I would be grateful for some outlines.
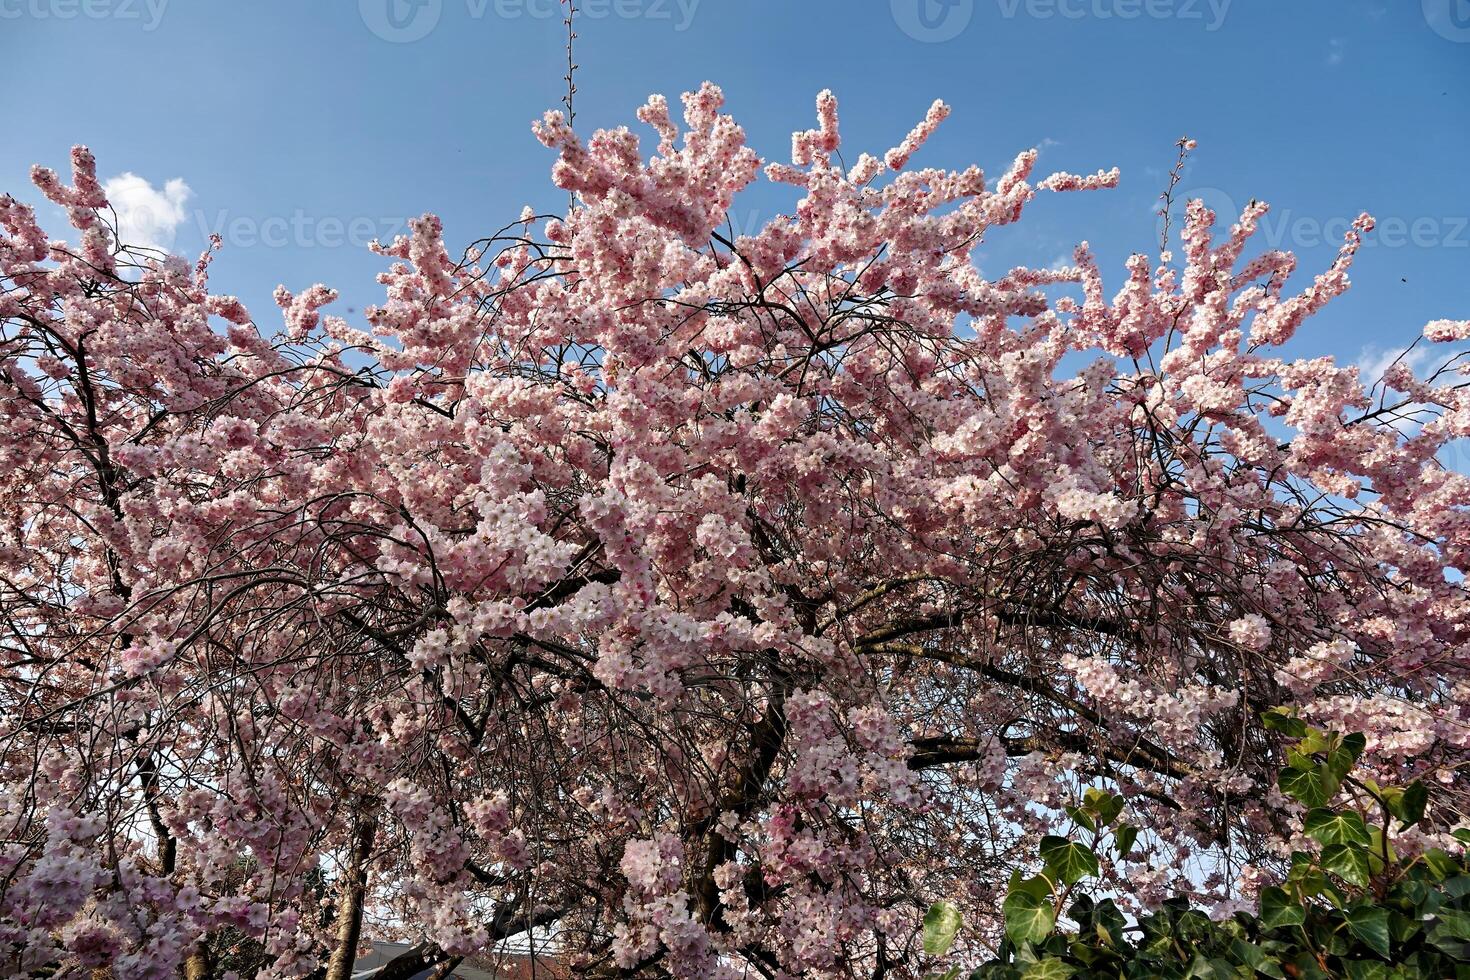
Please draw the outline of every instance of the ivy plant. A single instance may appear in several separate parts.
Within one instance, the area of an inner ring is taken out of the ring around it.
[[[1105,789],[1089,788],[1080,804],[1067,810],[1078,830],[1071,837],[1047,836],[1039,844],[1040,871],[1030,875],[1014,872],[1003,905],[1004,935],[992,959],[966,973],[955,965],[930,976],[951,980],[1062,980],[1066,978],[1242,978],[1384,980],[1470,978],[1470,870],[1463,851],[1429,850],[1406,859],[1394,849],[1394,835],[1424,822],[1430,794],[1425,783],[1386,787],[1353,772],[1366,741],[1361,734],[1337,734],[1310,727],[1285,708],[1266,712],[1264,723],[1291,739],[1277,786],[1305,808],[1300,830],[1318,846],[1294,853],[1282,882],[1261,891],[1258,910],[1218,922],[1180,896],[1133,920],[1109,898],[1095,898],[1086,891],[1104,863],[1127,857],[1137,840],[1137,828],[1123,820],[1124,798]],[[930,908],[923,930],[925,952],[941,964],[963,927],[958,911],[943,901]],[[1470,830],[1455,833],[1462,844],[1470,844]]]

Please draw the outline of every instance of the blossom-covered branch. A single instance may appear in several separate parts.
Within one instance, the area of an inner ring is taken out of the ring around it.
[[[637,111],[659,140],[651,159],[625,128],[581,138],[556,111],[534,126],[575,204],[559,218],[531,214],[453,260],[432,215],[383,246],[385,299],[355,324],[332,313],[329,288],[277,289],[278,329],[208,287],[209,263],[152,258],[118,243],[90,154],[76,150],[71,183],[38,169],[35,184],[71,217],[76,243],[49,239],[26,204],[0,197],[0,615],[5,619],[0,707],[0,961],[8,975],[109,966],[117,979],[249,970],[268,976],[346,976],[360,936],[397,934],[418,944],[395,969],[416,970],[491,950],[514,934],[588,973],[687,977],[908,975],[920,961],[915,922],[937,896],[991,929],[1009,871],[1100,780],[1129,798],[1144,827],[1124,891],[1145,904],[1172,887],[1214,903],[1249,894],[1282,866],[1289,803],[1270,788],[1283,746],[1258,715],[1287,699],[1321,727],[1366,733],[1365,772],[1439,781],[1442,802],[1400,846],[1426,845],[1459,822],[1467,744],[1467,481],[1438,455],[1470,432],[1470,402],[1460,361],[1423,380],[1401,363],[1377,380],[1327,358],[1287,359],[1279,349],[1341,292],[1371,219],[1356,222],[1331,267],[1297,290],[1293,255],[1249,250],[1264,204],[1227,217],[1189,203],[1178,254],[1133,255],[1112,298],[1085,242],[1070,267],[981,275],[974,256],[1040,193],[1106,190],[1118,172],[1034,178],[1034,150],[1000,175],[910,167],[950,110],[938,102],[895,149],[841,164],[837,100],[819,95],[816,128],[794,134],[790,162],[762,165],[711,84],[685,96],[682,128],[659,96]],[[800,200],[750,236],[724,232],[735,195],[765,174]],[[1429,325],[1428,343],[1470,339],[1470,320]]]

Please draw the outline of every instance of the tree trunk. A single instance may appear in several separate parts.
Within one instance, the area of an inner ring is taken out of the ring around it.
[[[430,973],[427,980],[446,980],[454,970],[462,961],[462,957],[453,957],[436,966]]]
[[[185,980],[212,980],[212,972],[209,953],[205,942],[201,941],[185,962],[184,973]]]
[[[336,944],[329,961],[324,980],[350,980],[360,937],[363,907],[368,875],[367,865],[372,852],[377,826],[376,814],[368,808],[359,820],[351,853],[342,883],[336,922]]]

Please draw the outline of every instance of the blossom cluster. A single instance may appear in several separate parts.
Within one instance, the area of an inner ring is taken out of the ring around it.
[[[1372,219],[1357,220],[1328,270],[1300,283],[1292,254],[1250,248],[1266,205],[1223,216],[1191,201],[1176,254],[1134,254],[1113,296],[1086,242],[1067,266],[982,274],[978,258],[1043,193],[1106,192],[1118,173],[1037,175],[1031,150],[1000,174],[913,166],[950,109],[938,101],[895,147],[844,162],[836,96],[818,96],[816,128],[794,133],[789,162],[762,161],[708,84],[684,97],[682,126],[660,96],[636,111],[658,138],[652,155],[623,127],[582,137],[555,111],[534,125],[573,204],[554,218],[530,213],[455,260],[433,215],[382,244],[381,303],[339,316],[327,285],[278,289],[274,325],[209,286],[214,249],[195,264],[147,257],[118,241],[90,153],[76,150],[70,180],[38,168],[35,185],[70,217],[75,243],[48,237],[28,204],[0,196],[0,844],[0,973],[51,976],[108,966],[118,980],[204,971],[293,978],[349,963],[357,928],[412,941],[408,973],[498,946],[507,936],[548,943],[576,969],[695,977],[917,975],[922,907],[948,897],[985,938],[1006,880],[1090,785],[1115,786],[1144,833],[1114,887],[1144,905],[1179,887],[1226,910],[1281,870],[1279,744],[1259,712],[1289,701],[1312,723],[1368,735],[1364,766],[1390,782],[1429,777],[1444,789],[1427,836],[1452,830],[1470,750],[1470,480],[1441,459],[1470,429],[1470,389],[1457,354],[1470,322],[1444,318],[1423,328],[1447,365],[1422,376],[1402,364],[1376,379],[1328,357],[1290,357],[1282,348],[1344,291]],[[727,231],[738,194],[762,178],[791,193],[794,206],[746,235]]]

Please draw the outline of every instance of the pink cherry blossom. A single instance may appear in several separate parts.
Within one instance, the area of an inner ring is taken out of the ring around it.
[[[357,937],[405,939],[404,976],[517,938],[543,943],[577,970],[690,977],[916,975],[924,968],[916,924],[932,899],[960,905],[977,944],[995,939],[998,892],[1088,786],[1117,788],[1143,832],[1137,855],[1106,882],[1138,907],[1179,890],[1226,910],[1280,871],[1291,849],[1273,830],[1289,803],[1271,786],[1283,745],[1259,713],[1290,702],[1313,724],[1366,733],[1368,775],[1390,782],[1428,776],[1442,793],[1424,840],[1447,843],[1470,752],[1470,479],[1442,462],[1470,432],[1470,391],[1457,364],[1417,374],[1406,364],[1373,380],[1325,355],[1311,318],[1343,294],[1371,218],[1358,219],[1329,268],[1298,282],[1295,256],[1257,245],[1264,204],[1227,216],[1190,202],[1176,254],[1135,254],[1113,287],[1084,241],[1068,266],[981,273],[985,251],[1044,192],[1107,190],[1117,171],[1035,177],[1034,149],[1001,173],[909,167],[950,111],[941,101],[888,153],[842,151],[837,97],[823,91],[787,162],[761,160],[711,84],[683,96],[682,126],[660,96],[635,111],[656,143],[624,128],[580,134],[556,111],[534,124],[571,207],[453,252],[433,215],[380,245],[382,300],[357,314],[321,283],[282,286],[271,318],[209,288],[213,248],[196,265],[140,259],[111,240],[92,155],[76,150],[70,180],[38,168],[36,188],[69,216],[74,244],[47,236],[30,205],[0,197],[0,612],[0,973],[177,977],[231,946],[259,977],[349,976]],[[738,195],[763,177],[793,201],[758,230],[727,233]],[[1467,320],[1435,320],[1429,341],[1465,341]]]

